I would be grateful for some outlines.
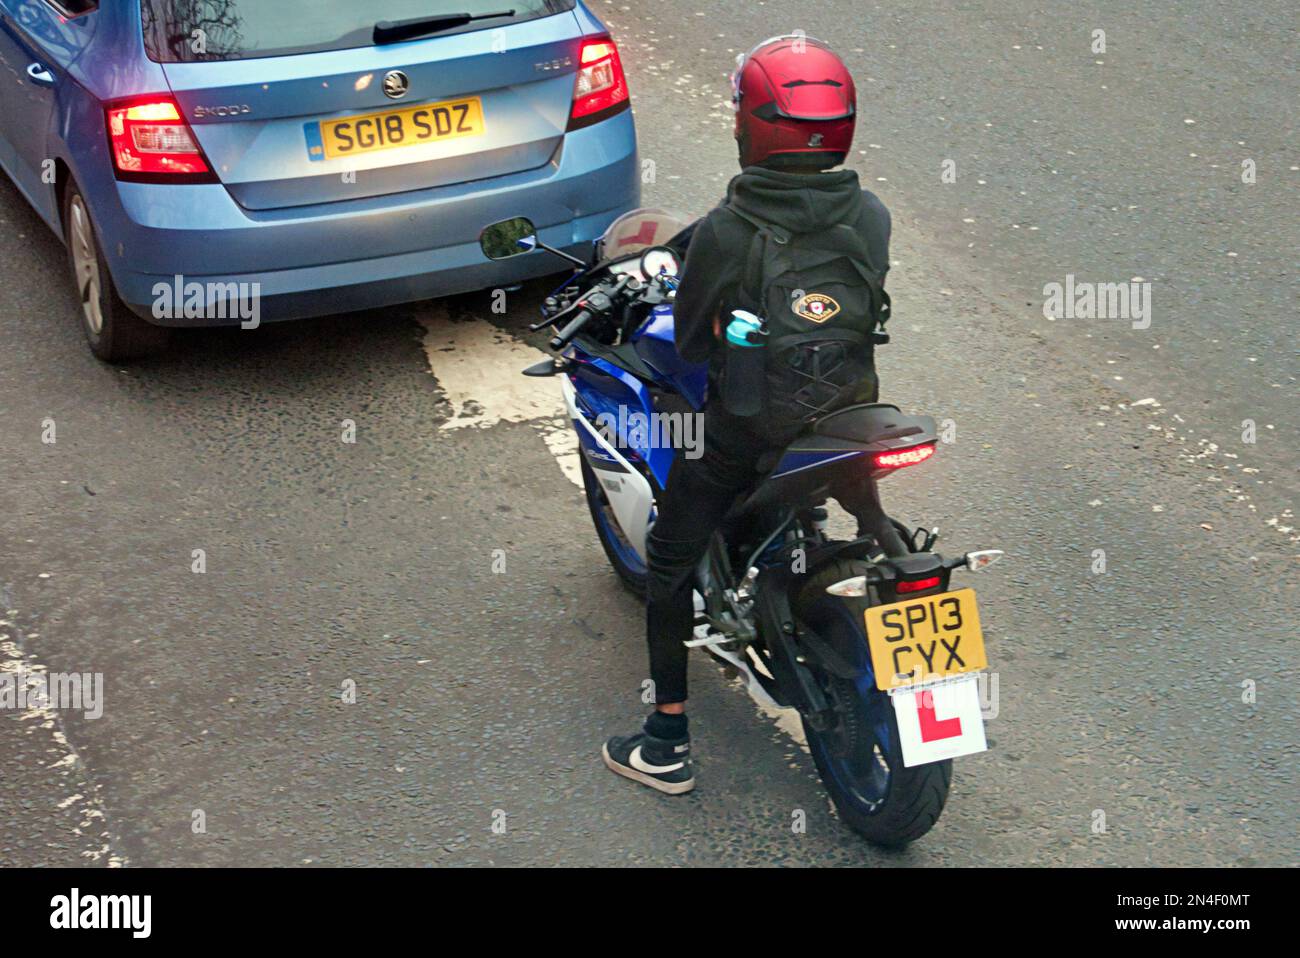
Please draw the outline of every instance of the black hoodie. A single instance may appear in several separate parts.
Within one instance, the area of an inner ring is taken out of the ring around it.
[[[891,223],[889,211],[874,194],[861,188],[857,173],[851,169],[803,175],[749,166],[729,183],[726,203],[710,212],[697,226],[690,241],[681,285],[674,306],[676,348],[681,356],[691,362],[717,361],[721,358],[723,317],[737,306],[736,293],[755,227],[724,207],[729,203],[754,218],[794,232],[812,232],[845,222],[855,226],[866,240],[873,270],[883,279],[889,267],[888,251]]]

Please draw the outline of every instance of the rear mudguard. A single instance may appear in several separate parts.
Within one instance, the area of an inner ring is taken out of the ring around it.
[[[796,708],[802,715],[811,716],[825,712],[829,707],[806,663],[807,653],[798,636],[790,595],[804,576],[792,573],[787,565],[769,566],[761,571],[755,584],[755,611],[758,618],[759,633],[768,652],[779,704]]]
[[[807,621],[796,621],[792,601],[805,582],[829,563],[844,558],[866,558],[878,548],[871,536],[846,542],[835,542],[808,552],[806,573],[796,574],[787,563],[762,569],[756,584],[756,612],[759,618],[759,632],[769,653],[774,680],[781,704],[795,708],[816,727],[830,708],[808,666],[859,684],[875,685],[863,620],[845,604],[845,617],[817,631]]]

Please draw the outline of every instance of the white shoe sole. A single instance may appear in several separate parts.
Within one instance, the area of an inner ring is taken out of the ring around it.
[[[619,775],[664,793],[674,795],[683,794],[692,791],[695,785],[693,777],[684,782],[664,782],[629,766],[622,765],[613,759],[607,749],[607,745],[602,745],[602,756],[607,768]]]

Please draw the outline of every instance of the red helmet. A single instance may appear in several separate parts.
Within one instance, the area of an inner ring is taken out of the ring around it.
[[[824,169],[843,163],[850,148],[855,130],[856,94],[853,78],[842,60],[822,41],[799,34],[768,39],[739,59],[733,78],[733,100],[737,114],[735,131],[742,168],[763,163],[770,167],[813,167]]]

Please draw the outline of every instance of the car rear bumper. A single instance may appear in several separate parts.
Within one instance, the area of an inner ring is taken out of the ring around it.
[[[536,224],[543,242],[585,257],[611,221],[640,203],[640,178],[631,111],[568,135],[551,160],[537,169],[490,179],[375,198],[272,211],[248,211],[239,206],[223,186],[116,183],[115,197],[94,212],[119,295],[139,314],[163,326],[233,325],[247,316],[227,303],[233,292],[257,303],[258,321],[312,316],[382,306],[515,283],[564,268],[558,258],[530,253],[498,262],[487,261],[477,242],[485,225],[521,215]]]

